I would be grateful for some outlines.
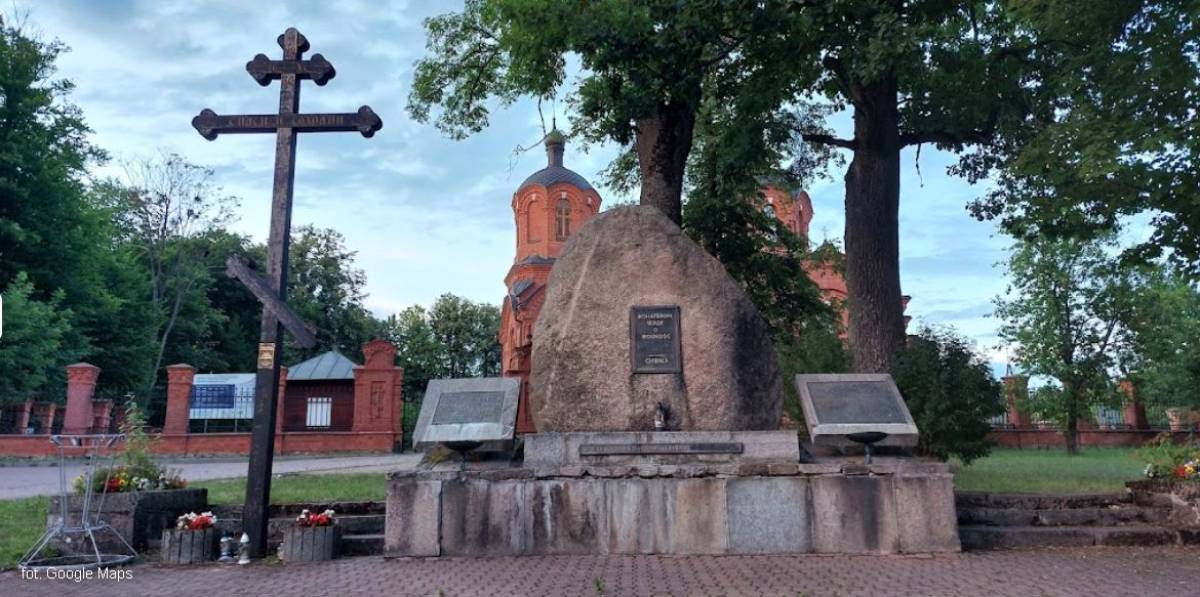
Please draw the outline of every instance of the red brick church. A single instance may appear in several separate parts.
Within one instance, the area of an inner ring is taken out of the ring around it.
[[[545,140],[548,165],[524,180],[513,194],[512,203],[516,232],[516,253],[513,264],[504,280],[508,291],[503,301],[499,338],[502,348],[502,375],[523,379],[516,427],[519,432],[535,431],[527,407],[533,327],[544,300],[545,285],[552,267],[570,234],[577,230],[600,210],[602,199],[586,179],[563,165],[565,138],[557,131],[552,131]],[[764,211],[781,221],[791,232],[807,236],[813,215],[811,199],[805,191],[793,193],[776,186],[766,186],[763,190]],[[827,300],[844,302],[847,297],[847,288],[841,273],[826,265],[814,264],[806,269]]]

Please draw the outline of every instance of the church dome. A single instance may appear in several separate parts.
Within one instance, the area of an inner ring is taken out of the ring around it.
[[[536,185],[547,187],[557,183],[568,183],[582,190],[592,190],[591,186],[586,179],[577,173],[563,166],[563,156],[565,144],[565,137],[556,129],[546,135],[545,141],[548,163],[547,167],[535,172],[525,179],[517,189],[518,193],[527,186]]]

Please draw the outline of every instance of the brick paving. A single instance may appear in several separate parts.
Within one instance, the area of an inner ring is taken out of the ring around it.
[[[626,595],[843,597],[1004,595],[1023,596],[1200,596],[1200,547],[1124,547],[1052,549],[917,556],[576,556],[422,559],[367,557],[304,565],[258,564],[247,567],[228,566],[170,567],[147,564],[132,566],[133,579],[120,582],[97,580],[75,583],[70,581],[24,580],[13,570],[0,575],[0,595],[50,596],[84,594],[90,597],[143,595],[200,596],[246,595],[381,596],[452,596],[601,595]]]

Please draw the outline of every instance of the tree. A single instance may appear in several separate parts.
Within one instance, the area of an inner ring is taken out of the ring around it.
[[[499,308],[493,305],[473,302],[451,294],[443,294],[428,309],[415,305],[387,318],[382,324],[383,336],[397,346],[397,362],[404,370],[404,396],[422,396],[428,381],[436,378],[494,376],[499,374],[500,348],[498,340]]]
[[[403,384],[403,394],[407,400],[419,400],[423,395],[429,380],[448,376],[444,370],[443,347],[434,336],[425,309],[418,305],[413,305],[396,314],[389,316],[383,323],[382,335],[397,347],[397,364],[404,369]]]
[[[498,338],[500,315],[498,306],[481,303],[476,303],[451,294],[443,294],[435,301],[428,313],[429,323],[433,336],[443,347],[444,370],[451,377],[493,376],[499,373],[500,349]]]
[[[88,271],[85,262],[91,239],[86,234],[95,222],[89,221],[83,183],[88,162],[101,160],[105,155],[87,142],[88,129],[78,108],[65,99],[73,87],[70,81],[54,78],[57,59],[66,48],[59,42],[44,42],[26,34],[21,25],[0,16],[0,284],[6,285],[14,281],[19,271],[26,273],[38,298],[47,299],[58,289],[63,289],[70,298],[85,294],[80,274]]]
[[[1015,26],[1007,11],[1007,2],[946,2],[939,0],[860,0],[816,3],[804,11],[810,25],[796,52],[798,59],[814,62],[821,70],[815,86],[836,109],[847,108],[853,113],[854,129],[851,138],[839,138],[818,130],[801,130],[804,140],[850,151],[852,158],[845,176],[846,194],[846,280],[850,297],[848,335],[856,371],[888,371],[893,355],[902,347],[905,336],[899,273],[898,218],[901,150],[930,143],[941,149],[956,152],[993,141],[1013,123],[1039,107],[1030,103],[1029,87],[1035,86],[1041,65],[1035,52],[1040,43]]]
[[[493,98],[509,105],[522,95],[551,100],[567,82],[567,56],[578,56],[583,72],[567,98],[574,108],[573,133],[590,142],[609,140],[627,148],[627,155],[636,155],[642,205],[655,205],[676,223],[680,223],[684,176],[698,114],[712,80],[759,72],[746,91],[781,104],[801,81],[777,75],[794,67],[778,58],[791,50],[785,33],[796,27],[798,17],[784,1],[761,2],[748,0],[560,2],[528,0],[467,0],[462,11],[426,20],[428,56],[416,64],[408,108],[414,120],[428,122],[433,108],[441,108],[435,123],[456,139],[481,130],[489,123],[488,101]]]
[[[137,251],[149,272],[151,302],[155,311],[157,325],[156,336],[157,353],[150,370],[150,386],[156,383],[168,346],[185,305],[198,303],[187,299],[203,292],[197,287],[212,280],[204,258],[209,245],[200,239],[231,221],[238,199],[222,194],[222,190],[212,183],[213,171],[190,163],[176,154],[164,154],[155,158],[141,159],[126,166],[127,183],[122,192],[114,193],[114,216],[126,242]],[[202,314],[193,312],[187,319],[194,324]]]
[[[1123,376],[1133,381],[1140,398],[1148,403],[1171,407],[1185,406],[1200,407],[1200,335],[1200,292],[1184,275],[1153,265],[1142,270],[1145,280],[1122,325],[1128,330],[1119,348],[1118,367]]]
[[[364,271],[353,266],[356,253],[345,246],[345,237],[335,230],[308,225],[297,228],[289,252],[289,306],[306,321],[316,326],[319,345],[308,351],[298,350],[297,356],[306,357],[331,349],[353,354],[366,342],[377,335],[379,325],[363,305],[366,277]]]
[[[1162,257],[1193,276],[1200,272],[1200,162],[1199,116],[1195,108],[1200,91],[1199,4],[1198,0],[1123,0],[1106,2],[1102,11],[1090,0],[1025,0],[1007,3],[1018,26],[1042,41],[1037,51],[1043,61],[1055,65],[1028,92],[1052,99],[1039,103],[1053,107],[1014,124],[1006,133],[1006,142],[993,144],[961,166],[973,181],[991,177],[992,191],[971,206],[979,219],[999,219],[1008,233],[1019,236],[1092,236],[1117,230],[1129,217],[1140,214],[1151,222],[1152,232],[1144,241],[1127,248],[1127,254],[1149,261]]]
[[[920,432],[918,451],[944,460],[954,455],[966,463],[987,455],[991,446],[986,437],[991,430],[989,419],[1004,412],[1000,384],[994,379],[989,364],[974,351],[970,341],[952,330],[923,326],[915,336],[910,336],[907,345],[898,357],[892,373]]]
[[[820,261],[825,258],[809,253],[807,239],[793,233],[783,223],[766,213],[761,191],[764,181],[786,189],[798,189],[829,156],[806,151],[803,145],[798,153],[787,153],[796,146],[791,114],[762,119],[756,117],[762,109],[739,109],[738,98],[715,91],[702,108],[689,170],[688,201],[684,207],[684,231],[723,264],[729,274],[740,283],[772,328],[777,344],[791,342],[803,325],[826,329],[834,328],[834,311],[826,306],[815,283],[804,272],[805,261]],[[789,167],[781,169],[779,165],[789,160]],[[749,97],[742,102],[760,101]]]
[[[1000,330],[1001,338],[1014,345],[1016,362],[1027,374],[1051,377],[1057,382],[1058,388],[1048,388],[1042,397],[1050,396],[1062,406],[1059,412],[1068,453],[1078,453],[1077,424],[1088,404],[1109,394],[1109,370],[1115,362],[1116,349],[1135,300],[1135,282],[1133,273],[1111,254],[1116,246],[1112,236],[1089,241],[1070,239],[1042,239],[1016,241],[1007,263],[1010,282],[1007,298],[997,297],[995,314],[1004,321]]]
[[[18,273],[4,290],[4,328],[0,343],[0,407],[23,402],[32,399],[45,389],[49,381],[61,375],[62,369],[78,352],[62,344],[70,330],[70,312],[61,308],[63,293],[59,290],[48,301],[39,301],[34,295],[34,288],[25,273]]]

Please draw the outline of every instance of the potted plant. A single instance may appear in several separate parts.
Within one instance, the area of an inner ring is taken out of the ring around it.
[[[317,561],[330,560],[337,556],[340,547],[341,529],[336,523],[333,510],[329,509],[319,513],[313,513],[306,509],[301,512],[293,527],[286,530],[279,551],[280,559],[286,561]]]
[[[1164,433],[1139,451],[1139,456],[1147,463],[1144,472],[1146,479],[1125,483],[1135,501],[1143,505],[1172,508],[1167,523],[1177,526],[1188,527],[1200,527],[1200,446],[1190,442],[1176,443],[1171,433]]]
[[[211,512],[197,513],[189,512],[178,517],[175,528],[163,530],[161,555],[164,562],[174,564],[191,564],[212,561],[216,539],[216,516]]]

